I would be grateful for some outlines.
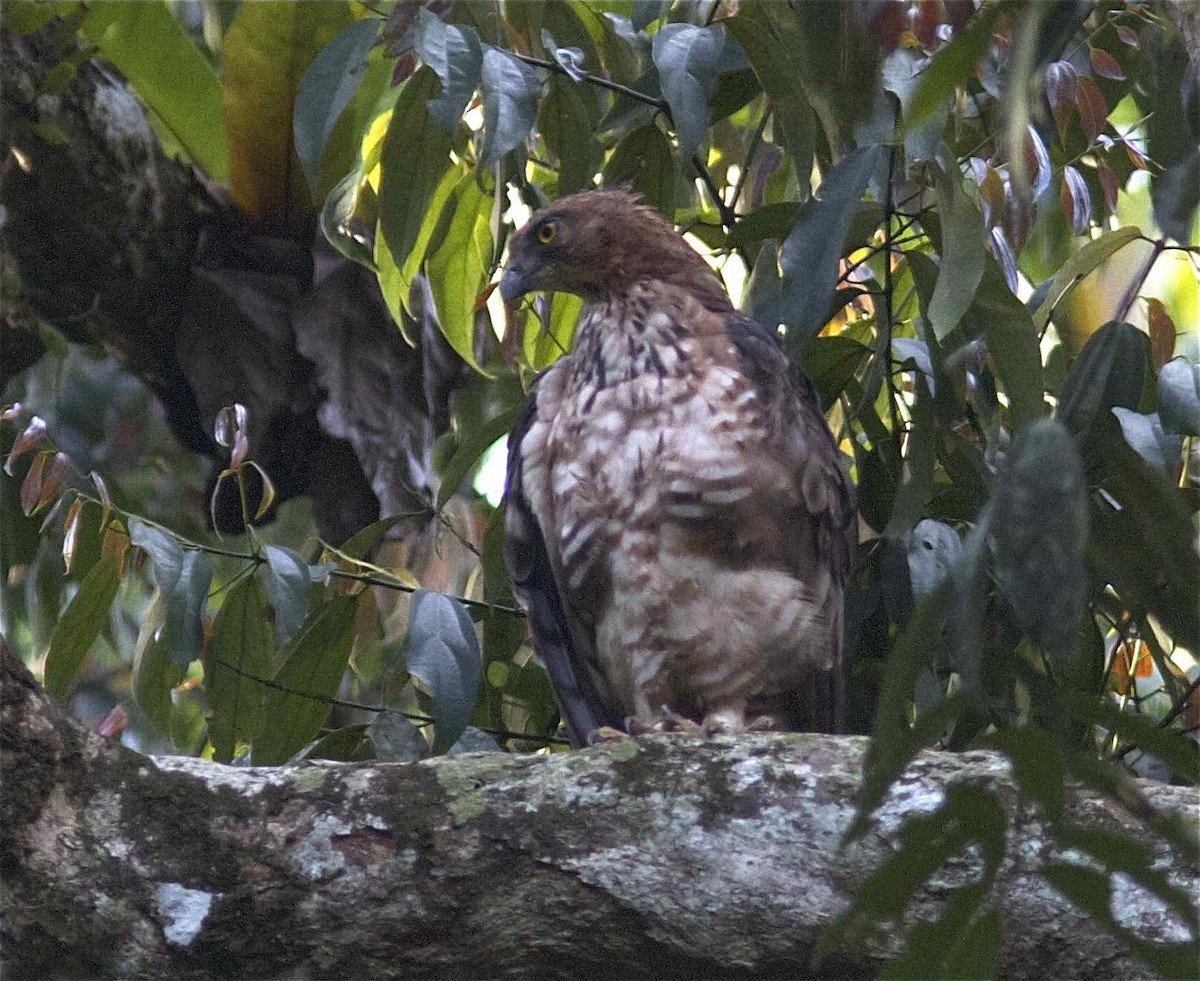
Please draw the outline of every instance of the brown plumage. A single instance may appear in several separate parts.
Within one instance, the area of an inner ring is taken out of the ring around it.
[[[542,209],[513,239],[501,291],[509,304],[532,289],[570,291],[586,300],[572,352],[542,374],[510,441],[505,549],[518,598],[530,615],[534,645],[550,676],[573,744],[582,745],[600,726],[644,726],[690,720],[710,731],[737,731],[747,727],[837,731],[842,719],[842,597],[854,539],[853,507],[833,441],[803,375],[789,363],[774,334],[735,311],[715,273],[658,214],[621,191],[586,191]]]

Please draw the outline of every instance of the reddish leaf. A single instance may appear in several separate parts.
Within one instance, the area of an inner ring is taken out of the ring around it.
[[[1139,170],[1148,170],[1148,165],[1146,157],[1136,145],[1135,142],[1127,137],[1122,137],[1121,141],[1132,164]]]
[[[1102,49],[1090,47],[1089,52],[1092,69],[1098,76],[1116,80],[1124,80],[1126,76],[1118,61],[1110,54]]]
[[[41,492],[36,507],[44,506],[57,498],[62,486],[69,462],[67,455],[61,452],[55,452],[48,470],[42,480]]]
[[[1011,292],[1016,293],[1018,289],[1018,277],[1015,257],[1002,228],[998,227],[991,228],[990,237],[993,254],[1001,266],[1007,284]]]
[[[871,29],[883,50],[890,53],[898,46],[906,24],[906,16],[902,4],[888,3],[881,5],[871,23]]]
[[[1098,177],[1105,197],[1105,201],[1110,212],[1115,212],[1117,206],[1119,187],[1118,179],[1113,169],[1105,164],[1101,164],[1098,169]]]
[[[118,704],[113,707],[97,727],[97,732],[104,737],[110,738],[120,736],[128,726],[128,714],[122,705]]]
[[[1089,142],[1094,142],[1103,131],[1106,125],[1108,110],[1104,97],[1093,79],[1084,76],[1077,79],[1077,96],[1076,100],[1084,133]]]
[[[1136,49],[1140,49],[1140,41],[1135,31],[1131,28],[1125,25],[1121,25],[1116,27],[1116,33],[1123,43],[1129,47]]]
[[[1165,364],[1173,358],[1177,338],[1177,330],[1174,322],[1161,300],[1154,298],[1147,298],[1150,341],[1152,360],[1156,371],[1160,371]]]
[[[3,467],[4,472],[10,476],[13,476],[13,467],[17,460],[39,443],[46,431],[46,424],[40,417],[34,416],[25,429],[17,438],[12,447]]]
[[[983,205],[983,212],[985,225],[990,228],[999,222],[1004,215],[1006,199],[1004,182],[998,171],[988,166],[986,175],[979,187],[980,198]]]
[[[929,51],[938,45],[938,28],[941,22],[941,0],[918,0],[918,7],[912,30],[924,48]]]
[[[1050,64],[1046,70],[1044,86],[1047,99],[1050,105],[1060,137],[1065,137],[1076,104],[1077,94],[1077,72],[1069,62],[1057,61]]]
[[[79,518],[82,508],[82,501],[77,497],[71,504],[64,525],[63,558],[68,571],[71,569],[78,537],[79,525]]]
[[[1024,149],[1027,172],[1032,183],[1035,198],[1040,196],[1050,185],[1052,177],[1052,166],[1046,146],[1040,135],[1031,124],[1027,129],[1027,136]]]
[[[112,507],[112,500],[106,485],[99,473],[95,471],[91,471],[88,478],[93,482],[103,506],[103,511],[101,521],[102,529],[107,523]]]
[[[20,500],[22,509],[25,515],[31,515],[36,508],[41,497],[44,468],[52,454],[49,450],[39,453],[32,463],[22,483],[20,491]]]
[[[1077,235],[1085,234],[1091,222],[1092,210],[1090,194],[1083,177],[1074,166],[1066,166],[1063,172],[1063,182],[1060,194],[1061,208],[1071,224],[1073,233]]]

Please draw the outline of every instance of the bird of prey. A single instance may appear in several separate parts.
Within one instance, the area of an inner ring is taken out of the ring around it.
[[[513,238],[500,290],[510,308],[528,291],[575,292],[585,301],[571,351],[540,375],[510,439],[506,495],[506,556],[517,598],[528,614],[535,650],[547,670],[571,743],[584,746],[603,729],[702,728],[707,734],[758,729],[838,731],[843,713],[842,645],[843,595],[856,528],[849,484],[809,381],[786,357],[777,334],[736,311],[714,271],[659,214],[622,190],[590,190],[562,198],[536,213]]]

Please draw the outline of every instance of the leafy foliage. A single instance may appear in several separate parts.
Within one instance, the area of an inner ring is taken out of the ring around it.
[[[411,758],[450,749],[471,722],[518,750],[554,745],[557,716],[544,676],[532,660],[501,558],[503,517],[469,482],[514,418],[530,378],[569,348],[579,301],[557,296],[532,302],[507,329],[526,328],[515,346],[486,287],[495,280],[507,236],[538,203],[598,183],[628,185],[691,236],[750,314],[781,333],[787,352],[812,376],[857,487],[863,538],[846,613],[853,723],[872,736],[852,834],[864,834],[905,768],[924,747],[993,747],[1010,759],[1022,798],[1076,856],[1048,867],[1046,880],[1165,975],[1191,968],[1197,944],[1148,945],[1110,914],[1110,876],[1129,876],[1187,924],[1195,917],[1143,843],[1112,839],[1074,822],[1068,782],[1079,780],[1140,806],[1127,772],[1197,782],[1200,563],[1195,546],[1200,468],[1200,351],[1175,325],[1195,322],[1200,91],[1182,34],[1161,4],[882,3],[460,2],[241,4],[216,42],[192,37],[163,4],[88,3],[85,17],[52,23],[18,3],[5,29],[69,31],[120,67],[161,125],[164,143],[228,186],[251,227],[307,243],[315,221],[334,248],[375,273],[387,308],[410,344],[438,330],[476,375],[454,398],[426,518],[466,557],[457,576],[388,550],[409,515],[390,515],[341,544],[315,541],[303,520],[255,530],[247,486],[272,479],[245,455],[244,412],[227,415],[225,487],[236,488],[250,529],[239,542],[221,542],[182,509],[149,521],[156,499],[125,467],[115,503],[96,470],[116,462],[88,455],[104,438],[67,414],[41,421],[52,401],[35,373],[22,383],[25,406],[5,411],[4,581],[25,581],[17,634],[59,696],[88,675],[87,656],[126,668],[145,743],[169,737],[179,749],[275,764],[296,756]],[[949,896],[940,922],[913,931],[890,977],[994,976],[1004,929],[986,898],[1005,851],[1010,805],[988,787],[955,787],[935,812],[912,819],[828,941],[898,922],[920,883],[966,851],[981,862],[978,882]],[[1195,860],[1196,838],[1143,808],[1149,835],[1181,859]]]

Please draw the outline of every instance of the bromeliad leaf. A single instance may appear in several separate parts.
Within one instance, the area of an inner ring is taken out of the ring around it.
[[[532,129],[536,119],[541,80],[535,70],[508,52],[490,47],[484,52],[481,79],[481,90],[484,108],[484,140],[480,158],[481,166],[489,166],[509,152],[522,144]]]
[[[684,157],[691,157],[703,139],[709,123],[709,100],[715,90],[717,78],[716,70],[725,42],[724,30],[719,27],[703,28],[688,24],[667,24],[655,34],[652,48],[653,58],[659,72],[662,91],[670,108],[681,153]]]
[[[118,555],[107,555],[98,561],[84,580],[75,596],[64,611],[52,634],[45,662],[44,683],[49,694],[61,697],[66,693],[68,686],[107,620],[120,580]]]
[[[409,617],[409,630],[406,645],[408,671],[432,694],[435,731],[434,753],[445,752],[459,737],[469,722],[476,698],[481,673],[481,655],[473,624],[462,603],[441,593],[419,590],[412,595]]]
[[[327,718],[332,706],[330,700],[336,695],[349,658],[353,634],[356,597],[340,595],[314,609],[285,661],[273,679],[274,687],[268,690],[264,700],[259,726],[252,745],[252,760],[256,766],[283,763],[313,739]]]
[[[310,185],[315,190],[320,179],[322,155],[339,117],[353,96],[361,80],[367,56],[378,34],[379,20],[368,18],[351,23],[322,48],[301,77],[293,114],[293,135],[295,147]]]
[[[465,110],[481,80],[483,49],[477,33],[470,27],[447,24],[427,8],[420,8],[414,38],[414,45],[422,61],[435,71],[441,83],[442,93],[440,97],[429,101],[428,108],[431,115],[445,130],[452,131],[457,128]]]
[[[285,645],[301,626],[308,614],[311,579],[308,565],[301,555],[289,548],[277,546],[266,546],[265,552],[268,562],[265,578],[266,593],[275,612],[275,623],[280,643]]]

